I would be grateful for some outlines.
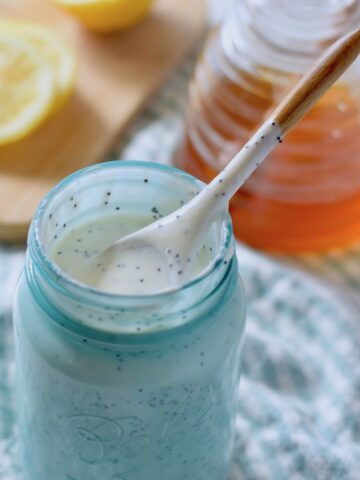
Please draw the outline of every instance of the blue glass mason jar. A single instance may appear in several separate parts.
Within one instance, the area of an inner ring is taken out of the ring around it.
[[[85,169],[64,180],[42,202],[31,224],[25,267],[17,287],[14,309],[14,325],[16,344],[16,368],[21,456],[25,480],[226,480],[229,473],[245,320],[245,296],[239,277],[230,219],[226,214],[213,225],[206,240],[216,247],[217,257],[201,275],[177,290],[161,294],[141,296],[122,296],[93,289],[70,278],[49,258],[48,252],[64,226],[85,218],[102,218],[107,215],[118,215],[118,209],[132,215],[148,213],[153,197],[162,205],[164,213],[169,213],[203,187],[198,180],[174,168],[143,162],[110,162]],[[144,174],[153,180],[144,192]],[[113,193],[109,201],[103,202],[109,188]],[[74,209],[70,201],[76,195],[78,208]]]

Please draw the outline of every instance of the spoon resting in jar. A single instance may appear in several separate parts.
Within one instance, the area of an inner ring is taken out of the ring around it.
[[[153,293],[178,287],[188,281],[192,266],[202,245],[203,239],[214,221],[228,209],[229,200],[275,147],[282,142],[286,134],[357,58],[360,52],[360,28],[353,32],[334,43],[319,59],[311,71],[300,80],[260,128],[222,171],[195,197],[176,211],[133,233],[122,238],[95,256],[79,265],[73,267],[72,272],[82,270],[81,277],[85,275],[101,257],[104,274],[102,278],[104,288],[113,281],[119,261],[133,270],[139,268],[138,278],[133,275],[131,280],[139,283],[139,293]],[[144,280],[144,275],[158,280],[149,283],[141,289],[141,284]]]

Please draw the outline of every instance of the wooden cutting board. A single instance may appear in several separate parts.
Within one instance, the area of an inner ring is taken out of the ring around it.
[[[50,24],[72,45],[78,56],[80,65],[75,94],[67,105],[29,137],[17,143],[0,148],[0,241],[19,241],[25,238],[32,215],[43,196],[66,175],[85,166],[102,160],[111,147],[144,105],[154,91],[200,38],[205,26],[206,10],[202,0],[158,0],[151,16],[140,25],[130,30],[121,33],[102,36],[86,32],[73,18],[51,6],[51,0],[10,0],[0,4],[0,14],[34,19]]]

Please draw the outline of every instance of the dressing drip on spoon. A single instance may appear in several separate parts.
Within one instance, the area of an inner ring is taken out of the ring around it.
[[[356,59],[360,51],[360,28],[356,31],[340,39],[323,54],[309,73],[305,75],[286,97],[267,120],[233,159],[217,176],[213,181],[191,200],[173,213],[119,240],[99,254],[84,262],[73,267],[69,273],[77,279],[85,278],[93,270],[95,263],[101,261],[103,274],[99,288],[105,290],[121,275],[126,275],[126,268],[132,272],[140,265],[138,277],[132,274],[131,281],[136,283],[134,291],[145,294],[161,292],[180,286],[189,280],[196,257],[203,243],[203,239],[214,221],[227,211],[229,200],[275,147],[282,142],[285,135]],[[120,272],[116,266],[120,263],[127,266]],[[154,280],[145,284],[143,275]]]

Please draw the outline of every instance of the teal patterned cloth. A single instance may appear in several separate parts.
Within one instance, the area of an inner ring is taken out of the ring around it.
[[[236,446],[234,454],[233,480],[360,480],[360,321],[357,304],[360,300],[360,250],[355,248],[345,253],[335,252],[324,257],[311,256],[287,258],[271,258],[239,245],[238,252],[241,272],[249,300],[247,337],[240,388],[241,398],[238,409]],[[17,480],[21,479],[16,450],[16,429],[13,386],[14,361],[11,316],[11,301],[17,277],[23,265],[24,249],[2,246],[0,254],[0,480]],[[191,58],[165,86],[130,132],[128,138],[110,158],[141,159],[168,162],[173,147],[180,138],[188,79],[194,62]]]

